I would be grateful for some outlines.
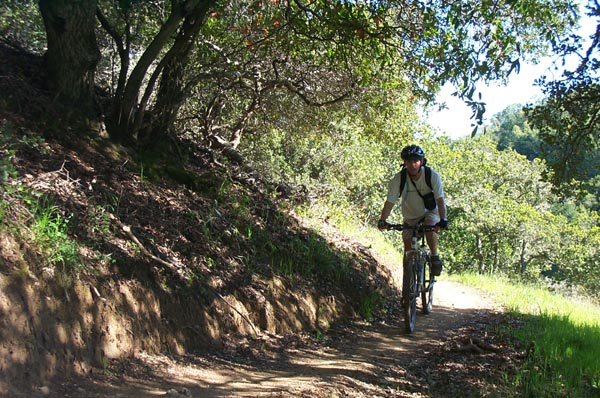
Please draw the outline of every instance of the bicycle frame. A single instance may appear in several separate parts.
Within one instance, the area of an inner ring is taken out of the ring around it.
[[[398,224],[390,224],[389,229],[401,231],[405,229],[412,229],[412,237],[411,250],[405,251],[402,292],[403,294],[403,305],[405,321],[405,328],[408,333],[414,332],[416,320],[417,299],[421,296],[422,310],[425,315],[431,312],[433,301],[433,288],[435,281],[435,277],[431,271],[431,265],[428,247],[425,243],[425,233],[436,230],[434,226],[427,226],[420,222],[413,226]]]

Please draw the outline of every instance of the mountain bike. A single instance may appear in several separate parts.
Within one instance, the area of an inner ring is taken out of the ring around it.
[[[412,230],[412,240],[411,249],[405,253],[407,259],[404,263],[402,293],[402,304],[404,312],[405,327],[406,333],[413,333],[415,328],[417,309],[417,299],[421,296],[422,312],[427,315],[431,312],[433,304],[433,290],[435,282],[435,277],[432,272],[429,249],[425,242],[425,232],[435,231],[435,226],[427,226],[420,222],[413,226],[398,224],[388,224],[388,229],[400,231],[407,229]]]

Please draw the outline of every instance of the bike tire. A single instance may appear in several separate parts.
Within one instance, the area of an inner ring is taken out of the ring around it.
[[[431,313],[433,306],[433,289],[435,282],[435,277],[431,271],[431,262],[429,256],[427,256],[424,264],[423,277],[423,287],[421,291],[422,312],[425,314]]]
[[[417,309],[417,299],[418,295],[417,284],[417,272],[416,256],[414,256],[409,260],[407,268],[406,266],[403,273],[403,285],[404,307],[404,311],[405,331],[408,333],[413,333],[415,329]]]

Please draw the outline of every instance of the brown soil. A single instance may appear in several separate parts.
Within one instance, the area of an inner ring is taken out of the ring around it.
[[[474,289],[443,280],[436,285],[436,303],[433,314],[418,316],[416,333],[409,335],[404,333],[401,321],[365,323],[336,328],[319,339],[305,335],[277,336],[266,334],[228,349],[191,355],[153,355],[138,351],[131,359],[111,361],[104,369],[93,369],[87,378],[58,379],[37,389],[37,396],[58,397],[154,397],[158,396],[181,397],[323,397],[470,397],[503,396],[501,387],[497,386],[495,380],[512,370],[514,350],[488,332],[504,321],[493,302]],[[25,395],[11,394],[3,396],[21,397]]]

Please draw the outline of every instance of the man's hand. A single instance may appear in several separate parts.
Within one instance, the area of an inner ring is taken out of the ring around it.
[[[377,228],[380,230],[387,230],[390,228],[390,224],[386,222],[388,221],[382,220],[380,219],[377,224]]]
[[[442,219],[435,225],[436,229],[436,232],[438,232],[443,229],[447,229],[448,225],[448,220],[446,219]]]

